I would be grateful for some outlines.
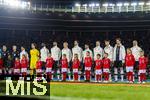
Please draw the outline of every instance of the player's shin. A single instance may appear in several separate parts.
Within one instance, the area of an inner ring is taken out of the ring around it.
[[[61,71],[57,70],[57,79],[60,80],[60,72]]]
[[[114,68],[114,77],[115,81],[118,81],[118,69],[116,68]]]
[[[124,72],[122,67],[120,69],[121,79],[122,83],[124,80]]]
[[[66,77],[67,75],[66,74],[68,73],[64,72],[63,73],[63,81],[66,81]]]

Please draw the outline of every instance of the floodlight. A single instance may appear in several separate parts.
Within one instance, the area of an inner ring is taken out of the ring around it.
[[[129,3],[124,3],[124,6],[129,6]]]
[[[108,5],[108,3],[103,4],[104,7],[107,7]]]
[[[83,4],[84,7],[87,7],[87,4]]]
[[[137,6],[137,3],[135,2],[130,4],[132,5],[130,6]]]
[[[21,1],[15,0],[4,0],[4,3],[9,6],[14,7],[16,7],[20,6]]]
[[[81,5],[78,3],[75,4],[76,7],[80,7]]]
[[[90,6],[88,7],[94,7],[96,5],[93,3],[88,5]]]
[[[146,5],[150,5],[150,2],[147,2]]]
[[[117,6],[121,7],[123,4],[121,3],[117,3]]]
[[[97,6],[97,7],[101,5],[98,3],[96,3],[95,6]]]
[[[109,4],[109,6],[113,6],[112,7],[116,5],[114,4]]]
[[[146,3],[142,2],[137,3],[141,6],[142,6]]]

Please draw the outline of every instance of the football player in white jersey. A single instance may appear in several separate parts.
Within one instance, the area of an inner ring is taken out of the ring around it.
[[[90,49],[88,44],[85,44],[85,48],[83,52],[83,58],[84,60],[86,56],[86,52],[89,51],[90,53],[90,55],[93,59],[93,53],[91,49]]]
[[[94,54],[94,62],[97,58],[97,54],[100,54],[101,56],[101,60],[103,57],[103,52],[104,54],[103,49],[100,45],[100,41],[96,41],[96,46],[93,50]]]
[[[42,48],[40,50],[40,55],[42,63],[42,69],[44,73],[45,71],[46,68],[45,67],[46,60],[48,56],[49,52],[49,51],[46,46],[47,45],[43,43],[41,44]]]
[[[133,42],[133,47],[131,49],[133,55],[135,59],[134,73],[134,75],[137,79],[138,77],[138,67],[139,61],[140,53],[142,50],[138,45],[138,43],[135,39]],[[134,79],[134,78],[133,77],[133,79]]]
[[[68,61],[69,66],[68,64],[69,67],[68,70],[68,77],[70,81],[71,79],[71,68],[70,64],[71,66],[72,55],[71,51],[68,47],[68,43],[66,42],[64,42],[63,45],[64,48],[62,50],[62,55],[64,55],[65,54]]]
[[[123,65],[125,61],[125,56],[126,54],[125,47],[122,45],[121,40],[122,39],[118,38],[116,40],[116,44],[114,48],[113,56],[114,66],[114,74],[116,75],[114,75],[116,83],[118,80],[118,76],[119,74],[118,73],[120,68],[121,80],[122,81],[124,81],[124,74]]]
[[[113,48],[110,44],[110,41],[109,40],[105,40],[105,45],[104,52],[108,54],[108,58],[110,59],[111,63],[112,63],[113,59]],[[109,81],[113,80],[111,78],[112,72],[111,74],[112,71],[110,71],[110,72],[109,76],[110,74],[109,79],[110,77]],[[112,65],[111,66],[110,70],[112,70]]]
[[[75,40],[74,43],[74,47],[72,49],[72,55],[73,53],[72,62],[76,53],[78,56],[79,62],[80,60],[80,65],[83,65],[81,64],[82,60],[82,53],[83,51],[81,47],[79,47],[79,44],[77,40]],[[78,77],[79,82],[80,80],[81,70],[80,72],[79,70]]]
[[[61,57],[61,51],[59,47],[57,46],[57,42],[53,42],[53,47],[51,49],[51,57],[52,57],[54,61],[53,68],[54,73],[57,77],[58,80],[60,80],[60,74],[59,61]]]

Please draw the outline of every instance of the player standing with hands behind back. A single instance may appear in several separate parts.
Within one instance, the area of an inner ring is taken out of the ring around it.
[[[139,76],[139,83],[145,83],[146,79],[146,69],[148,61],[146,57],[144,55],[144,51],[142,51],[140,52],[139,65],[139,74],[138,72]]]
[[[90,52],[88,50],[86,53],[86,56],[84,60],[85,70],[85,75],[86,81],[90,81],[91,73],[92,61],[92,57],[90,56]]]
[[[67,54],[63,54],[61,62],[61,69],[62,77],[62,81],[66,81],[67,74],[68,66],[68,61],[66,55]]]
[[[133,83],[134,79],[133,81],[133,70],[135,62],[135,59],[133,55],[132,56],[132,52],[130,48],[128,48],[127,51],[127,53],[125,57],[125,64],[126,68],[127,80],[130,82],[128,83]]]
[[[110,62],[111,62],[109,58],[108,57],[108,53],[104,53],[103,64],[103,68],[104,82],[106,82],[106,84],[109,80],[110,66]]]
[[[79,65],[80,67],[80,62],[78,58],[78,54],[76,54],[74,55],[73,64],[73,77],[74,81],[78,81],[79,80],[77,79],[81,77],[78,77],[78,73]]]
[[[36,62],[38,61],[39,53],[40,52],[36,49],[36,45],[37,44],[33,43],[31,45],[32,50],[31,48],[30,53],[30,57],[31,55],[30,64],[30,71],[31,79],[34,79],[34,72],[36,68]]]

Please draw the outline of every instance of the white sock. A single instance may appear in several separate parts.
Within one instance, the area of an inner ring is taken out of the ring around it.
[[[57,79],[60,80],[60,75],[57,75]]]
[[[80,81],[80,75],[78,75],[78,81]]]
[[[71,75],[69,75],[69,80],[71,80]]]
[[[118,76],[116,75],[114,75],[115,79],[115,81],[118,81]]]
[[[121,81],[124,81],[124,75],[121,75]]]

